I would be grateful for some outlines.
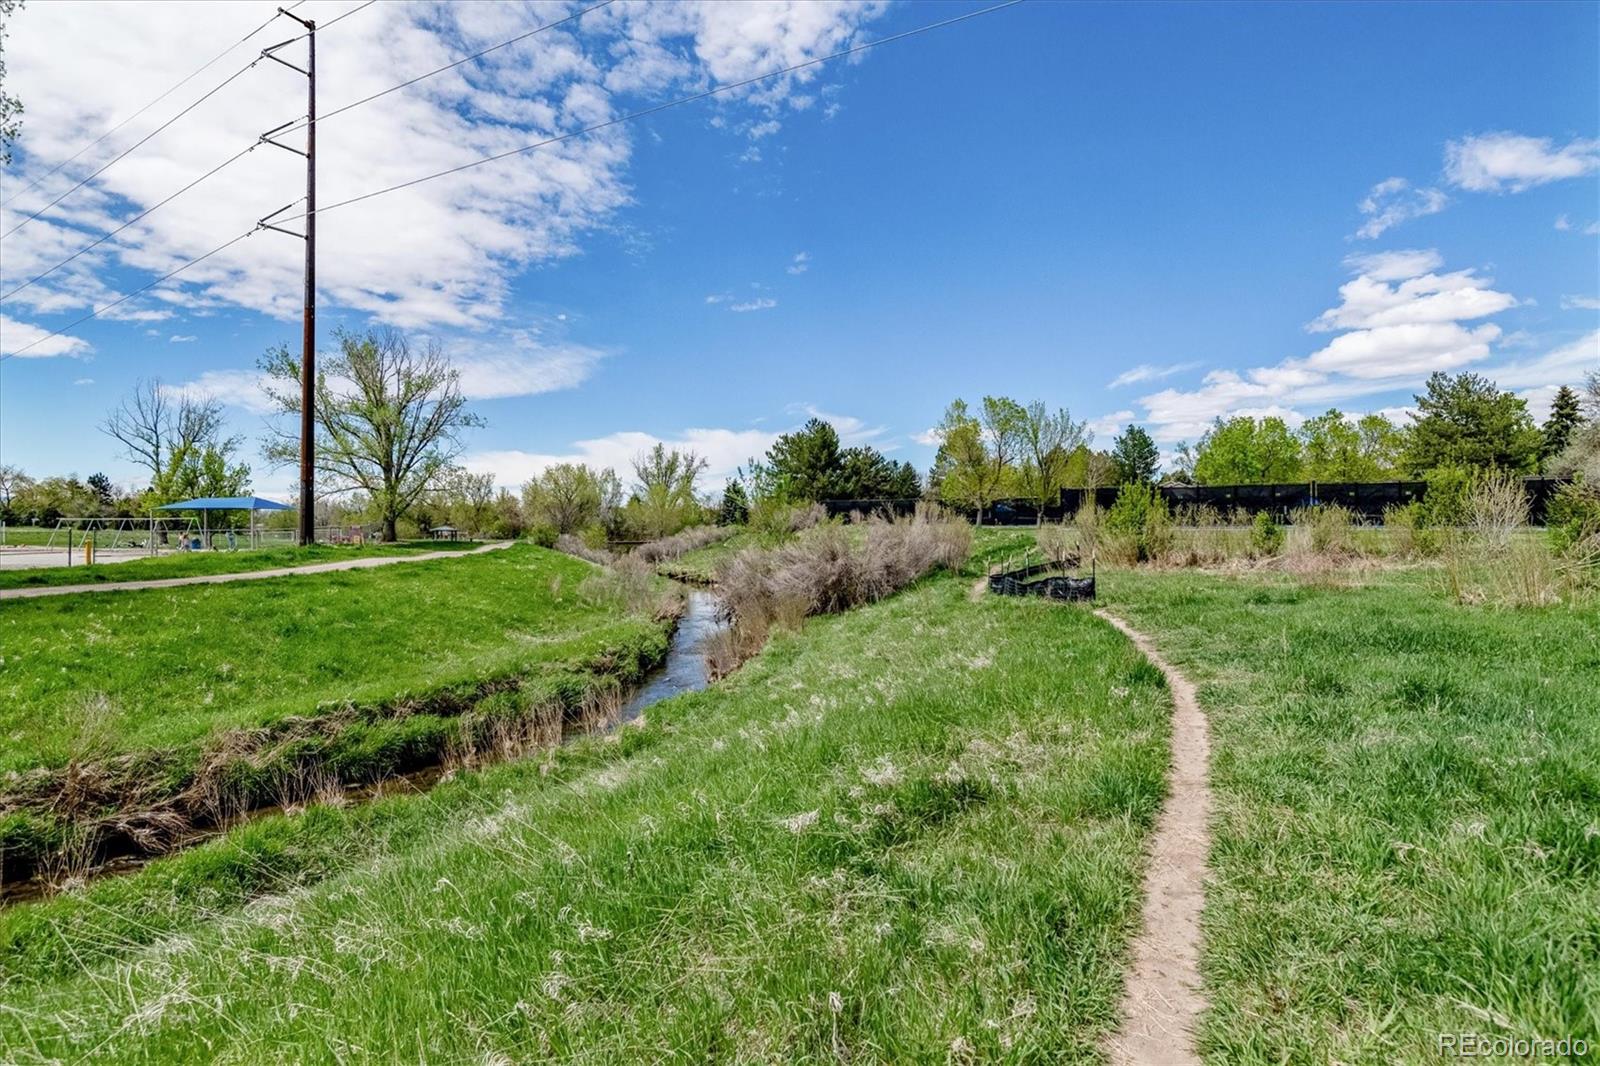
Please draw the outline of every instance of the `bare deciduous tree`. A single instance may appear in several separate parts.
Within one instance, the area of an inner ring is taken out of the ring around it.
[[[226,456],[237,444],[237,439],[221,440],[223,410],[219,399],[182,392],[174,394],[156,378],[138,380],[133,390],[110,412],[101,426],[102,431],[122,444],[126,457],[150,471],[152,484],[159,482],[169,471],[175,458],[200,452],[210,445]]]
[[[398,522],[448,471],[462,449],[459,432],[484,422],[468,410],[459,386],[459,375],[433,340],[418,350],[396,329],[378,329],[359,334],[338,330],[339,353],[323,359],[316,384],[316,460],[320,495],[366,492],[382,519],[384,539],[396,539]],[[296,416],[300,413],[299,355],[282,346],[269,351],[259,363],[268,380],[267,392],[280,414]],[[298,417],[293,428],[275,427],[265,449],[268,460],[279,466],[297,462],[299,453]]]

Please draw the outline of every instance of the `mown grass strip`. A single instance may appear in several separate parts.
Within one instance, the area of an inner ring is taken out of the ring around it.
[[[0,592],[17,589],[95,584],[114,585],[127,582],[258,571],[364,558],[400,557],[438,551],[467,551],[481,546],[472,542],[420,541],[352,547],[323,545],[266,548],[233,552],[213,551],[174,554],[81,566],[82,550],[74,551],[74,565],[0,570]]]

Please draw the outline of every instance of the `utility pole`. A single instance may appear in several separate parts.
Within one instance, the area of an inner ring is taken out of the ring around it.
[[[308,88],[305,147],[303,151],[272,139],[272,135],[294,123],[286,123],[261,135],[261,141],[304,156],[306,160],[305,232],[301,234],[272,224],[267,221],[294,205],[288,205],[259,221],[258,226],[299,237],[305,241],[304,293],[301,380],[301,434],[299,464],[298,542],[309,546],[315,539],[315,235],[316,194],[315,143],[316,123],[315,52],[315,22],[298,17],[280,7],[277,12],[300,23],[307,29],[308,65],[303,69],[279,57],[275,52],[298,38],[263,49],[262,55],[306,76]]]

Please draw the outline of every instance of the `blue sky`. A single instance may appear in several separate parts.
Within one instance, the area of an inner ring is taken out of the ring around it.
[[[952,397],[1000,393],[1062,405],[1095,422],[1103,446],[1129,420],[1148,426],[1168,449],[1220,414],[1403,411],[1430,369],[1473,369],[1503,380],[1542,412],[1552,388],[1600,365],[1600,5],[1073,5],[1030,2],[712,102],[698,103],[324,218],[320,333],[387,320],[444,344],[490,425],[469,437],[465,462],[512,485],[559,457],[618,466],[655,439],[699,448],[719,476],[813,411],[925,470],[934,450],[927,432]],[[325,203],[466,159],[984,6],[981,4],[615,7],[497,54],[483,69],[395,94],[323,125]],[[269,343],[298,343],[298,245],[260,233],[164,299],[150,293],[122,305],[144,319],[96,320],[0,364],[0,460],[35,473],[134,474],[94,425],[140,376],[220,396],[267,493],[288,484],[256,454],[263,421],[250,367]],[[21,195],[16,191],[271,12],[248,5],[210,8],[177,45],[160,43],[176,10],[122,20],[113,6],[32,5],[15,19],[7,57],[29,112],[2,220],[7,230],[82,174],[74,164]],[[4,303],[7,352],[222,241],[298,193],[294,156],[261,151],[128,232],[133,239]],[[295,113],[293,78],[254,71],[95,183],[5,241],[6,290]],[[562,5],[477,5],[475,14],[381,1],[319,37],[324,110],[561,15]],[[111,81],[122,63],[131,85],[85,87],[52,46],[68,34]],[[181,92],[96,150],[108,157],[181,106]],[[190,98],[251,56],[246,46],[190,85]],[[304,8],[324,22],[354,4],[312,0]]]

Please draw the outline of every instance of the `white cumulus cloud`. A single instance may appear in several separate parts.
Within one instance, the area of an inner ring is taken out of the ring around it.
[[[1585,176],[1600,169],[1600,139],[1575,139],[1560,147],[1549,137],[1536,137],[1503,131],[1463,137],[1446,145],[1445,174],[1450,183],[1467,190],[1482,192],[1518,192],[1554,181]]]

